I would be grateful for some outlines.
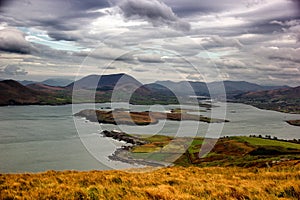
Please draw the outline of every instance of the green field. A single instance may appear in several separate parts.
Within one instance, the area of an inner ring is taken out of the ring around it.
[[[180,138],[174,138],[167,136],[156,135],[142,138],[150,143],[147,144],[133,147],[130,152],[130,154],[133,158],[164,162],[170,162],[176,165],[185,166],[241,166],[245,167],[256,166],[260,167],[268,165],[271,163],[278,163],[287,160],[300,160],[300,144],[277,140],[251,137],[241,136],[228,137],[219,139],[216,144],[212,143],[214,147],[210,153],[203,158],[199,158],[199,152],[204,140],[203,138],[194,138],[194,139],[186,137]],[[207,144],[215,141],[211,140],[206,140]]]
[[[250,145],[259,146],[270,146],[281,147],[295,149],[300,149],[300,144],[291,143],[291,142],[282,141],[266,139],[253,137],[246,137],[240,136],[242,137],[233,137],[235,138],[239,141],[246,142],[250,144]]]

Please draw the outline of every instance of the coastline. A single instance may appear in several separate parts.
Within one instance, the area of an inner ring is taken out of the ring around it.
[[[122,146],[121,148],[117,148],[113,154],[108,156],[109,159],[114,161],[118,161],[134,165],[142,165],[146,167],[162,167],[173,166],[172,164],[155,161],[142,159],[136,159],[130,156],[129,153],[130,153],[129,150],[133,147],[129,146]]]
[[[161,162],[157,161],[142,159],[132,158],[134,157],[130,156],[130,150],[134,147],[149,143],[146,141],[141,139],[134,136],[129,135],[123,132],[122,132],[114,130],[111,131],[105,130],[100,133],[100,134],[104,136],[112,139],[118,141],[122,141],[126,143],[126,145],[124,145],[118,148],[117,147],[113,153],[114,154],[109,155],[108,157],[110,160],[123,162],[128,164],[137,165],[141,165],[155,167],[163,167],[170,166],[170,163]]]
[[[18,107],[19,106],[62,106],[74,104],[78,105],[83,104],[96,104],[109,103],[113,103],[111,102],[62,102],[60,103],[31,103],[13,104],[0,104],[0,107],[5,107],[14,106]],[[262,110],[273,111],[281,113],[294,114],[300,114],[300,112],[291,111],[287,110],[272,108],[270,108],[263,106],[251,103],[238,101],[234,100],[229,100],[225,101],[221,101],[219,102],[228,103],[235,103],[239,104],[239,103],[252,106],[252,107],[257,108]],[[155,105],[153,104],[139,104],[129,103],[132,105]],[[181,104],[177,104],[171,103],[173,104],[163,104],[166,105],[179,105]],[[201,108],[204,105],[200,105]],[[116,103],[120,103],[118,102],[113,102]]]

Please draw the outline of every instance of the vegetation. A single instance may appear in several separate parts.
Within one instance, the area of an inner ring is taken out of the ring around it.
[[[137,169],[129,169],[125,171],[91,171],[87,172],[67,171],[58,172],[52,171],[34,174],[29,173],[19,174],[0,174],[0,199],[86,199],[90,200],[101,199],[160,199],[164,200],[175,199],[206,199],[210,200],[237,199],[254,199],[300,199],[300,144],[257,137],[226,137],[219,139],[212,151],[205,158],[198,158],[200,146],[214,141],[201,138],[174,138],[170,136],[158,135],[151,136],[135,135],[133,137],[146,141],[143,145],[134,146],[130,151],[131,157],[168,162],[173,157],[180,156],[175,162],[175,166],[162,168],[149,167]],[[130,137],[127,133],[125,136]]]
[[[215,140],[211,139],[206,139],[204,144],[204,138],[173,138],[169,136],[152,136],[148,138],[145,138],[147,144],[135,146],[130,149],[129,157],[136,159],[144,159],[148,161],[159,162],[170,162],[180,166],[199,166],[203,167],[208,166],[229,166],[252,167],[265,167],[275,165],[287,160],[300,160],[300,144],[285,141],[281,141],[270,139],[259,138],[239,136],[221,138],[214,144]],[[199,152],[202,145],[214,145],[214,147],[210,153],[205,157],[199,157]]]
[[[143,199],[160,199],[164,200],[175,199],[189,200],[198,199],[212,200],[237,199],[295,199],[300,199],[300,166],[299,162],[290,162],[285,165],[269,168],[262,168],[212,167],[206,167],[202,168],[194,167],[172,167],[157,169],[145,169],[126,171],[94,171],[86,172],[66,171],[60,172],[50,171],[42,173],[32,174],[4,174],[0,175],[0,199],[87,199],[91,200],[100,199],[128,199],[132,200]]]
[[[272,90],[261,91],[255,92],[249,92],[244,94],[238,95],[235,96],[235,102],[239,102],[252,105],[261,109],[273,110],[288,113],[300,113],[300,86],[293,88],[287,88]]]
[[[187,120],[200,121],[210,123],[215,123],[228,122],[228,120],[217,119],[196,115],[189,114],[185,112],[173,112],[169,113],[155,112],[143,111],[145,112],[130,112],[119,110],[107,111],[86,109],[88,110],[83,110],[75,114],[75,116],[85,117],[87,119],[94,122],[105,123],[116,124],[139,125],[157,124],[159,120],[165,119],[179,121],[183,120]]]
[[[296,126],[300,126],[300,120],[290,120],[286,121],[288,124]]]

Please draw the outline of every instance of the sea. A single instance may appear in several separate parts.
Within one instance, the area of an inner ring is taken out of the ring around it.
[[[252,106],[238,103],[231,103],[217,102],[215,107],[210,110],[190,105],[182,105],[181,109],[188,109],[188,113],[201,115],[210,117],[225,118],[231,122],[223,123],[212,123],[189,121],[179,121],[161,120],[158,124],[143,126],[115,125],[109,124],[101,124],[89,121],[80,117],[74,117],[74,113],[84,109],[97,109],[108,110],[118,108],[123,108],[133,111],[151,111],[168,112],[172,109],[178,108],[178,105],[154,105],[150,106],[142,105],[131,105],[127,103],[79,104],[75,104],[56,106],[41,106],[37,105],[23,106],[10,106],[0,107],[0,173],[11,173],[40,172],[50,170],[100,170],[133,168],[142,166],[125,163],[109,159],[116,149],[127,144],[104,137],[99,133],[104,130],[117,130],[133,134],[144,134],[148,136],[157,134],[170,135],[176,137],[193,137],[200,136],[210,138],[215,138],[227,136],[271,135],[282,139],[300,139],[300,127],[292,126],[284,121],[294,119],[300,119],[300,114],[291,114],[259,109]]]

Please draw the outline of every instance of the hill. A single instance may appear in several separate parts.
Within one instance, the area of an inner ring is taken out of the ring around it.
[[[300,199],[300,166],[299,162],[288,162],[283,165],[275,167],[258,169],[254,168],[218,167],[207,167],[203,168],[193,167],[179,167],[157,168],[134,169],[125,171],[112,170],[108,171],[91,171],[87,172],[67,171],[58,172],[52,171],[34,174],[27,173],[23,174],[2,174],[0,177],[0,199],[86,199],[90,200],[105,199],[123,199],[138,200],[155,199],[168,200],[172,199],[185,200],[197,200],[252,199]]]
[[[11,105],[59,105],[69,103],[71,103],[70,98],[70,94],[67,96],[65,90],[60,88],[48,86],[41,84],[33,84],[26,86],[24,86],[18,82],[13,80],[5,80],[0,82],[0,106]]]
[[[68,85],[73,82],[72,80],[60,78],[53,78],[51,79],[47,79],[41,82],[43,84],[51,86],[56,86],[63,87]]]
[[[18,82],[13,80],[3,80],[5,81],[0,81],[0,97],[1,95],[0,101],[0,105],[15,105],[38,104],[42,102],[41,100],[42,98],[47,96],[47,94],[42,92],[36,91],[22,85]]]
[[[99,91],[113,90],[116,86],[130,86],[138,88],[143,85],[142,84],[132,77],[126,74],[122,73],[118,74],[104,75],[90,75],[82,78],[68,85],[66,88],[83,89],[87,89],[89,90],[96,89]],[[73,87],[75,86],[76,88]]]
[[[258,107],[258,108],[274,110],[284,112],[296,113],[300,113],[300,86],[292,88],[287,88],[271,90],[254,92],[250,92],[235,96],[236,101],[252,105]]]
[[[149,87],[146,85],[144,85],[131,76],[123,73],[118,74],[101,75],[90,75],[76,81],[65,87],[67,90],[71,90],[75,91],[77,101],[83,101],[88,96],[92,96],[90,99],[95,98],[90,93],[94,93],[92,92],[96,90],[95,95],[96,102],[109,102],[112,100],[116,102],[129,102],[133,104],[172,104],[176,104],[178,103],[177,99],[172,92],[163,92],[153,87]]]
[[[30,84],[25,87],[35,90],[40,91],[41,91],[49,93],[53,93],[57,91],[63,91],[66,89],[62,87],[59,87],[47,85],[40,83],[32,83],[34,84]]]
[[[68,85],[73,82],[72,80],[60,78],[53,78],[51,79],[47,79],[43,81],[40,82],[36,81],[31,81],[27,80],[19,81],[18,82],[25,86],[32,84],[42,84],[50,86],[54,86],[63,87]]]
[[[35,81],[25,80],[20,81],[20,79],[18,82],[23,85],[26,86],[30,84],[32,84],[37,83]]]

